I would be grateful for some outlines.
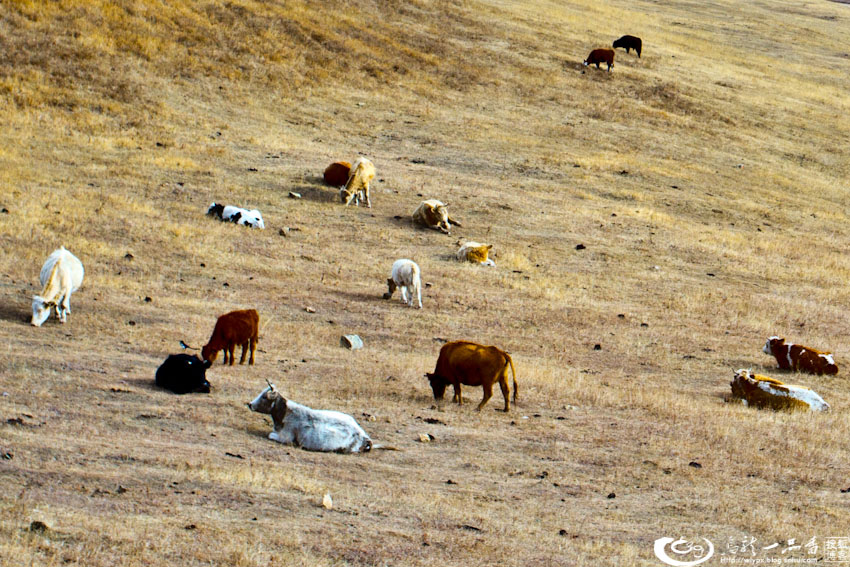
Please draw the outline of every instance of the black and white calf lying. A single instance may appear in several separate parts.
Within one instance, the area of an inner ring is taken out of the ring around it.
[[[297,446],[310,451],[318,451],[347,453],[366,452],[372,450],[372,440],[350,415],[335,411],[312,409],[284,398],[270,382],[268,387],[247,405],[252,411],[271,415],[274,423],[274,429],[269,435],[269,439],[285,444]]]
[[[204,393],[210,393],[210,385],[205,376],[206,370],[211,366],[210,362],[203,361],[195,355],[179,354],[168,355],[164,363],[157,369],[155,382],[157,386],[171,391],[177,394],[183,394],[195,392]]]
[[[256,209],[249,210],[230,205],[226,206],[213,202],[208,209],[207,215],[214,216],[223,221],[227,222],[231,222],[242,225],[257,228],[264,229],[264,223],[260,211]]]

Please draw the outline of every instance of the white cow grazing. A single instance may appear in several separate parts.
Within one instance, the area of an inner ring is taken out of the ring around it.
[[[207,215],[214,216],[225,222],[231,222],[245,226],[264,229],[264,223],[260,211],[256,209],[249,210],[231,205],[225,206],[213,202],[208,209]]]
[[[366,203],[367,207],[371,208],[371,204],[369,191],[371,182],[375,176],[375,168],[373,163],[368,159],[361,156],[354,163],[351,167],[348,179],[345,185],[340,191],[340,197],[347,207],[353,200],[356,206],[362,201]]]
[[[492,249],[492,245],[485,245],[472,241],[462,243],[456,255],[458,261],[466,261],[492,267],[495,267],[495,262],[488,258],[489,251]]]
[[[340,412],[327,410],[316,410],[286,399],[277,390],[270,382],[269,386],[252,401],[247,404],[252,411],[271,415],[274,423],[274,429],[269,435],[269,439],[285,444],[297,446],[306,450],[315,451],[350,453],[366,452],[372,449],[372,441],[368,435],[351,416]]]
[[[40,282],[43,287],[41,293],[33,297],[31,325],[39,327],[49,318],[51,306],[55,306],[56,315],[61,323],[65,323],[67,316],[70,312],[70,295],[81,286],[84,275],[84,268],[79,259],[62,246],[51,254],[44,263],[40,273]]]
[[[391,276],[387,281],[388,288],[388,292],[383,295],[383,299],[390,299],[396,288],[400,288],[401,298],[402,302],[406,303],[413,308],[414,304],[414,294],[418,303],[417,307],[422,309],[421,292],[421,285],[420,268],[416,263],[408,259],[400,259],[395,261],[392,267]]]

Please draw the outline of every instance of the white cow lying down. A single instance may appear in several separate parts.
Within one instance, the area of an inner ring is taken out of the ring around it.
[[[274,430],[269,435],[269,439],[285,444],[297,446],[310,451],[318,451],[347,453],[366,452],[372,450],[372,440],[351,416],[340,412],[327,410],[316,410],[286,399],[269,382],[269,386],[252,401],[247,404],[252,411],[271,415],[274,423]]]
[[[81,286],[84,275],[84,267],[78,258],[61,246],[48,257],[40,271],[40,282],[43,287],[41,294],[33,297],[31,325],[39,327],[49,318],[51,307],[55,306],[56,315],[61,323],[65,323],[67,316],[70,312],[70,295]]]

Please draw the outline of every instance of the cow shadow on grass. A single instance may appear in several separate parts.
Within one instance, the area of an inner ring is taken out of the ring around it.
[[[12,301],[5,301],[0,302],[0,319],[5,321],[29,324],[32,318],[32,311],[23,306],[17,305]],[[51,318],[55,319],[54,313],[51,311]]]
[[[385,301],[381,295],[387,291],[387,286],[385,282],[383,285],[375,285],[375,291],[371,293],[361,292],[355,292],[344,290],[334,290],[334,293],[349,300],[361,302],[383,302]]]
[[[321,182],[321,178],[316,178],[316,185],[302,185],[289,189],[293,192],[299,193],[303,199],[324,203],[335,203],[339,202],[339,192],[338,188],[325,185]]]

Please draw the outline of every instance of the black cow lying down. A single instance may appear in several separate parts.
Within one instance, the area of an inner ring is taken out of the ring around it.
[[[195,355],[179,354],[171,354],[157,370],[155,383],[159,387],[170,390],[176,394],[183,394],[195,392],[204,393],[210,393],[210,385],[205,376],[206,370],[211,366],[210,362],[203,361]]]

